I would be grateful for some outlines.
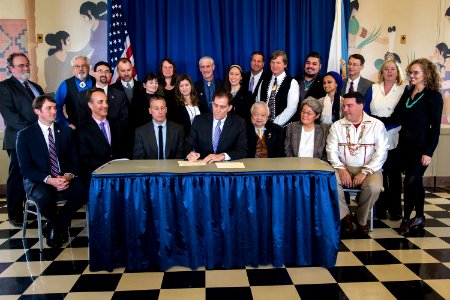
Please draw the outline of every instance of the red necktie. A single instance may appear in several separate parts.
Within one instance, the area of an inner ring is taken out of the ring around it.
[[[349,93],[353,93],[354,92],[354,88],[353,81],[351,81],[349,91]]]

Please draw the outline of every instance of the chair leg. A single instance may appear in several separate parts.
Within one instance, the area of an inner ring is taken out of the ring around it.
[[[374,208],[372,207],[370,211],[370,224],[369,231],[372,232],[373,232],[374,228],[373,222],[374,216]]]
[[[24,239],[26,235],[27,222],[28,212],[29,203],[27,200],[25,204],[24,215],[22,227],[22,238]]]

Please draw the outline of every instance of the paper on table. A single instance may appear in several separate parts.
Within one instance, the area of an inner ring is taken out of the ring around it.
[[[243,162],[218,162],[220,163],[215,163],[217,168],[245,168],[245,166]]]
[[[193,162],[187,161],[178,161],[179,166],[183,167],[186,166],[202,166],[207,164],[202,161],[197,161]]]

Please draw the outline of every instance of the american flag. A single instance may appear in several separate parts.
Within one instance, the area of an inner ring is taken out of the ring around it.
[[[132,62],[133,70],[133,75],[136,79],[136,74],[133,54],[126,22],[125,18],[122,11],[122,0],[110,0],[111,8],[109,18],[108,47],[109,53],[109,58],[110,64],[113,70],[113,74],[111,82],[115,82],[118,80],[117,63],[120,58],[124,57],[128,58]]]

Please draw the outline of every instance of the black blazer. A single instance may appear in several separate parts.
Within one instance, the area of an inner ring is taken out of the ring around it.
[[[130,103],[125,95],[126,102],[128,106],[128,114],[129,126],[134,129],[138,127],[143,125],[149,121],[149,104],[146,96],[145,91],[141,82],[134,80],[133,91],[133,96]],[[125,94],[124,88],[120,80],[109,86],[121,91]]]
[[[311,96],[317,99],[324,97],[326,93],[323,88],[323,76],[319,74],[318,74],[315,79],[314,81],[309,88],[304,98],[305,99],[310,96]],[[295,78],[300,85],[301,81],[305,78],[303,76],[299,76]],[[300,103],[302,100],[304,99],[300,99]],[[298,110],[297,113],[299,112]]]
[[[251,107],[255,101],[254,98],[252,101],[252,96],[250,92],[244,89],[244,88],[241,84],[241,88],[236,94],[233,98],[231,104],[232,102],[233,107],[232,112],[236,114],[242,118],[247,122],[250,122],[251,116],[251,115],[250,111]]]
[[[185,106],[181,104],[177,101],[175,105],[171,108],[171,113],[167,112],[167,118],[170,120],[183,126],[184,130],[184,132],[186,139],[189,134],[191,127],[191,123],[189,114]],[[201,114],[203,113],[207,113],[207,108],[205,108],[202,104],[201,106],[199,102],[199,109]]]
[[[142,126],[137,128],[135,132],[133,159],[158,159],[158,150],[155,132],[154,129],[153,121],[152,121]],[[179,159],[185,157],[185,139],[183,127],[180,125],[171,121],[167,120],[165,152],[166,159]]]
[[[265,125],[265,129],[264,134],[267,145],[268,155],[270,158],[277,157],[284,157],[284,149],[283,145],[284,141],[284,132],[283,128],[278,125],[268,121]],[[247,138],[248,150],[247,157],[251,158],[255,158],[256,150],[256,145],[258,138],[254,126],[251,122],[247,122]]]
[[[194,85],[198,96],[201,103],[206,109],[207,112],[211,112],[208,105],[208,101],[207,101],[203,83],[203,79],[198,80],[200,81],[195,82],[195,84]],[[222,89],[224,84],[222,80],[215,78],[214,77],[215,90]]]
[[[258,82],[256,83],[254,83],[255,89],[254,87],[254,91],[251,95],[251,99],[252,103],[254,103],[257,97],[259,88],[261,86],[262,82],[268,80],[270,81],[271,77],[271,74],[263,71],[263,72]],[[249,85],[250,84],[251,72],[247,72],[243,74],[242,83],[242,88],[247,91],[248,91]]]
[[[222,130],[217,148],[217,153],[227,153],[232,160],[244,158],[247,156],[247,145],[246,128],[244,120],[239,116],[232,114],[228,114]],[[213,153],[212,139],[213,133],[213,113],[208,113],[195,116],[188,139],[188,144],[189,150],[194,150],[201,155],[201,159]]]
[[[127,156],[125,144],[125,136],[124,125],[120,121],[108,118],[107,117],[110,128],[111,138],[111,146],[107,141],[98,125],[92,117],[89,117],[80,127],[77,131],[78,135],[78,142],[81,165],[80,168],[80,173],[84,176],[90,177],[90,174],[96,169],[102,165],[114,159],[123,158]]]
[[[10,78],[0,82],[0,113],[4,120],[6,126],[4,134],[3,149],[6,150],[16,149],[16,139],[18,131],[28,126],[37,121],[37,117],[32,108],[32,103],[34,99],[30,95],[20,81],[13,76],[10,77]],[[37,84],[30,81],[28,82],[38,91],[40,95],[44,94],[43,89]]]
[[[20,131],[17,136],[17,154],[21,171],[25,178],[35,182],[43,182],[46,177],[50,174],[50,161],[48,147],[39,124],[36,122]],[[60,168],[61,174],[70,173],[77,175],[78,165],[77,149],[71,128],[66,126],[61,126],[55,123],[54,126],[54,135],[56,151]]]
[[[123,124],[127,124],[128,120],[128,106],[127,101],[128,101],[124,92],[113,87],[109,86],[107,90],[108,108],[108,119],[117,120]],[[92,113],[87,103],[88,102],[86,98],[87,91],[83,91],[78,94],[79,114],[79,125],[89,121],[91,118]]]

